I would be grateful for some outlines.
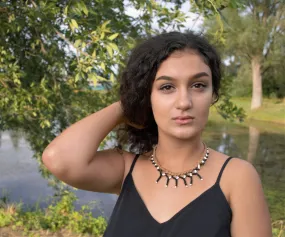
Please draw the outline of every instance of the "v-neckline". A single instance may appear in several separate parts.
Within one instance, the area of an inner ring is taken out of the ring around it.
[[[166,221],[162,222],[157,221],[150,212],[144,201],[141,196],[134,182],[134,180],[132,174],[129,174],[130,178],[131,181],[134,188],[135,192],[147,213],[154,222],[159,225],[164,225],[172,221],[178,217],[178,216],[184,212],[190,207],[192,206],[204,196],[207,194],[217,186],[220,187],[218,182],[217,184],[217,182],[213,184],[210,188],[207,189],[194,199],[186,205]]]

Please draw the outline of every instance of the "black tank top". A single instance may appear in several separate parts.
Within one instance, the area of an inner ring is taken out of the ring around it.
[[[157,222],[150,214],[139,194],[135,187],[132,175],[132,171],[139,156],[139,154],[137,154],[125,179],[122,189],[115,206],[108,225],[103,237],[231,237],[230,228],[232,217],[232,212],[224,194],[220,187],[220,180],[224,169],[226,165],[232,157],[228,158],[223,165],[219,173],[216,183],[187,205],[171,218],[167,221],[162,223]]]

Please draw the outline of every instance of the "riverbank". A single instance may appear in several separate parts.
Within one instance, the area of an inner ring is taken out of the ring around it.
[[[285,100],[271,99],[266,99],[268,98],[263,99],[263,106],[258,109],[252,111],[250,108],[251,102],[251,98],[232,98],[231,101],[236,105],[244,109],[246,114],[245,123],[249,125],[252,121],[256,122],[267,122],[274,123],[280,125],[285,125]],[[210,116],[210,120],[215,121],[225,121],[218,113],[214,105],[211,109]]]

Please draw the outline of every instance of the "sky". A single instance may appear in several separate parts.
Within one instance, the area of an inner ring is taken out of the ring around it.
[[[184,25],[185,25],[185,28],[183,29],[189,29],[195,31],[199,31],[201,26],[203,22],[203,16],[199,15],[195,13],[190,12],[190,1],[186,1],[182,6],[181,10],[186,14],[188,18]],[[126,14],[127,14],[133,17],[137,17],[140,13],[141,12],[132,7],[127,7]],[[173,6],[175,4],[171,3],[165,3],[166,6],[169,7]],[[158,30],[158,26],[154,19],[154,22],[153,27]],[[125,1],[126,3],[127,6],[127,1]]]

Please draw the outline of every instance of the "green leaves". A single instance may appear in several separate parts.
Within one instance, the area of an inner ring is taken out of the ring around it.
[[[243,1],[237,0],[214,0],[216,1],[210,0],[190,0],[190,2],[193,6],[192,7],[192,11],[200,11],[206,17],[210,17],[212,16],[220,13],[220,11],[226,8],[242,8],[244,5]]]
[[[69,23],[72,30],[74,33],[74,30],[79,28],[77,23],[76,20],[72,19],[71,19],[70,23]]]
[[[108,53],[110,57],[113,57],[113,50],[111,46],[110,45],[106,45],[106,48]]]
[[[225,96],[223,97],[222,97],[220,102],[214,107],[216,108],[218,113],[225,119],[232,121],[236,121],[243,122],[246,116],[245,112],[246,111],[242,108],[237,107],[234,103],[230,101],[230,97],[229,96]]]
[[[77,29],[78,27],[78,25],[76,21],[77,20],[71,19],[71,25],[75,28]]]
[[[112,41],[113,40],[118,37],[119,33],[114,33],[116,34],[112,34],[112,35],[107,38]]]

